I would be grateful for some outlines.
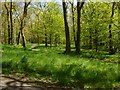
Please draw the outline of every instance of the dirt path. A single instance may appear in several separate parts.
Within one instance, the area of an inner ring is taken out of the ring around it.
[[[31,48],[33,52],[34,51],[39,51],[38,46],[37,44],[32,44]]]
[[[40,82],[43,83],[39,85],[34,82],[29,82],[17,79],[16,79],[13,77],[6,76],[4,75],[0,75],[0,80],[1,78],[0,82],[1,80],[0,85],[1,86],[0,90],[73,90],[71,88],[67,88],[63,87],[65,88],[61,87],[47,86],[47,84]]]
[[[1,81],[0,85],[2,89],[3,90],[47,90],[43,88],[39,86],[39,87],[32,86],[31,84],[27,83],[25,83],[16,79],[16,80],[13,78],[7,77],[3,75],[0,76]]]

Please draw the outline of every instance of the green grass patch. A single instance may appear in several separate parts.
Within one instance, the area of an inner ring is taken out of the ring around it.
[[[24,50],[21,46],[17,46],[3,45],[2,47],[3,51],[2,56],[2,61],[3,73],[8,74],[12,73],[12,71],[14,71],[18,73],[22,73],[27,74],[29,78],[33,77],[33,78],[50,80],[54,82],[58,82],[59,86],[71,86],[75,87],[82,86],[96,88],[115,87],[115,86],[117,82],[117,86],[118,86],[120,75],[118,75],[118,65],[116,64],[97,61],[95,60],[97,59],[101,60],[106,59],[112,60],[113,61],[119,59],[117,56],[118,55],[108,55],[108,53],[106,52],[101,51],[97,53],[93,51],[87,50],[82,50],[81,54],[78,56],[75,55],[73,51],[70,55],[65,55],[61,53],[65,50],[63,48],[59,47],[46,48],[42,46],[40,46],[36,49],[39,49],[39,51],[32,51],[32,49],[30,49],[31,45],[30,45]]]

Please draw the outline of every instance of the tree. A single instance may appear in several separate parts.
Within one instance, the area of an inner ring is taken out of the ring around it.
[[[6,7],[5,9],[4,4],[2,4],[2,9],[3,11],[1,15],[2,19],[1,17],[2,21],[2,24],[1,22],[2,26],[1,33],[2,38],[1,39],[1,43],[7,44],[8,42],[7,38],[8,34],[7,31],[8,33],[7,27],[6,27],[8,23],[7,24],[7,20],[6,16],[7,18],[6,11]]]
[[[120,2],[117,3],[118,11],[118,50],[120,54]]]
[[[112,5],[112,3],[105,2],[103,3],[98,2],[94,3],[89,2],[86,4],[84,4],[84,0],[78,0],[76,5],[74,2],[76,2],[74,0],[68,4],[69,0],[66,2],[64,2],[66,0],[63,0],[64,4],[62,2],[63,6],[56,2],[42,2],[38,3],[32,2],[30,6],[31,7],[27,6],[27,9],[25,9],[25,5],[26,4],[17,2],[15,3],[11,2],[2,4],[4,5],[2,12],[2,28],[3,26],[2,33],[2,42],[12,44],[13,40],[11,41],[12,33],[12,29],[14,37],[18,36],[17,41],[17,42],[21,41],[22,43],[23,48],[27,42],[36,43],[44,43],[46,47],[50,45],[51,46],[59,44],[63,44],[67,46],[65,52],[70,52],[70,44],[74,44],[76,51],[74,51],[78,54],[80,53],[80,49],[82,48],[87,49],[95,49],[96,51],[103,50],[110,52],[110,48],[112,50],[110,47],[111,44],[113,51],[116,49],[116,46],[118,50],[119,48],[120,37],[119,32],[120,32],[119,27],[120,20],[118,16],[119,16],[119,6],[120,6],[116,1],[116,4],[114,10],[114,15],[111,19]],[[21,7],[24,7],[23,11],[22,11]],[[16,39],[12,38],[15,41]],[[25,3],[28,4],[28,2]],[[46,5],[45,7],[43,6]],[[112,38],[112,43],[111,41]]]
[[[2,24],[1,22],[0,24],[0,44],[1,46],[2,38],[2,26],[1,28]],[[2,9],[2,3],[0,1],[0,9]],[[2,21],[1,18],[2,18],[2,14],[0,14],[0,21]],[[1,55],[2,57],[2,52],[0,53]]]
[[[75,17],[74,10],[75,12],[74,5],[74,0],[71,1],[73,2],[70,2],[71,6],[72,17],[72,21],[73,33],[74,41],[75,45],[75,49],[77,46],[76,38],[75,25]]]
[[[13,26],[12,13],[12,0],[11,0],[10,5],[10,27],[11,31],[10,29],[11,33],[10,36],[11,34],[10,40],[11,38],[11,44],[13,44]]]
[[[10,27],[9,14],[9,10],[6,3],[4,3],[5,9],[6,7],[7,15],[6,13],[7,17],[7,23],[8,27],[7,25],[8,29],[8,44],[10,44],[11,40],[11,34],[10,36],[11,32],[10,34],[11,30],[10,32]]]
[[[109,31],[109,54],[114,54],[115,53],[113,49],[112,34],[112,29],[111,31],[112,25],[112,19],[114,15],[115,3],[116,2],[113,2],[112,7],[112,13],[110,18]]]
[[[25,19],[27,15],[27,11],[28,5],[31,3],[29,2],[27,3],[26,1],[24,4],[24,9],[23,14],[21,18],[20,27],[20,31],[19,31],[17,44],[19,44],[20,35],[21,33],[22,41],[22,46],[25,47],[26,47],[25,44],[25,38],[23,34],[23,30],[25,22]]]
[[[28,25],[30,33],[29,36],[30,34],[30,41],[36,43],[41,42],[39,43],[44,43],[47,48],[48,47],[50,43],[50,48],[54,43],[56,47],[57,45],[60,41],[60,39],[64,38],[63,27],[63,14],[61,13],[62,7],[60,7],[59,3],[53,2],[55,3],[51,2],[41,2],[43,3],[32,3],[30,8],[29,7],[29,11],[30,11],[31,8],[33,12],[30,12],[32,14],[28,14],[28,15],[32,20],[31,19],[29,23],[33,24],[32,25],[32,26],[30,29],[31,24],[30,26]],[[34,4],[34,6],[32,6],[32,4]],[[32,34],[32,38],[31,36]],[[60,38],[61,37],[63,38]],[[47,43],[47,46],[46,45]]]
[[[81,11],[82,8],[85,2],[85,0],[83,0],[80,4],[80,0],[77,0],[77,34],[75,35],[77,35],[76,48],[76,54],[79,54],[80,52],[80,36],[81,32],[80,25]]]
[[[67,54],[70,53],[71,49],[70,44],[70,39],[69,28],[67,20],[67,8],[65,0],[62,0],[63,5],[63,9],[64,19],[65,33],[66,39],[66,49],[65,53]]]

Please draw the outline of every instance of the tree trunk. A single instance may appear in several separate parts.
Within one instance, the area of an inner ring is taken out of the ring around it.
[[[20,36],[21,33],[22,41],[22,45],[25,49],[25,39],[23,33],[23,28],[24,28],[23,24],[23,20],[21,20],[20,30],[18,36],[17,44],[19,44]]]
[[[84,4],[84,0],[80,3],[80,0],[77,0],[77,38],[76,45],[77,43],[76,50],[76,54],[79,54],[80,52],[80,36],[81,32],[80,25],[81,11],[82,8]]]
[[[30,3],[30,2],[27,3],[26,1],[24,7],[23,15],[21,19],[20,26],[20,31],[19,31],[17,44],[19,44],[20,35],[21,33],[22,41],[22,46],[25,48],[26,47],[25,42],[25,38],[23,34],[23,29],[25,25],[24,26],[25,22],[25,19],[27,15],[27,8]]]
[[[49,37],[50,41],[50,47],[52,47],[52,33],[50,31],[50,39]]]
[[[2,22],[0,22],[0,46],[2,42]],[[0,10],[2,10],[2,3],[0,1]],[[0,16],[0,21],[2,21],[2,13]],[[2,52],[0,52],[0,57],[2,57]],[[4,30],[5,32],[5,29]],[[4,39],[5,41],[5,38]],[[1,49],[2,49],[2,48],[1,47]]]
[[[111,31],[112,25],[112,19],[114,15],[114,12],[115,2],[113,2],[112,9],[112,13],[110,18],[109,31],[109,54],[114,54],[113,49],[113,45],[112,42],[113,44],[112,39],[112,29]]]
[[[12,14],[12,0],[10,3],[10,22],[11,34],[11,38],[10,36],[11,40],[11,44],[13,44],[13,27]]]
[[[119,29],[118,34],[118,51],[120,54],[120,2],[117,3],[118,9],[118,31]]]
[[[45,34],[45,47],[48,47],[47,38],[47,33],[45,24],[43,23],[44,24]]]
[[[22,40],[22,45],[25,49],[26,46],[25,45],[25,39],[23,33],[22,29],[23,30],[22,26],[20,29]]]
[[[4,32],[4,44],[8,43],[7,42],[6,39],[7,41],[6,32],[6,26],[4,26],[5,28],[3,32]],[[1,26],[2,26],[2,25],[1,24]],[[1,30],[2,30],[2,29],[1,28]],[[1,37],[1,39],[2,39],[2,38]]]
[[[47,33],[45,28],[45,47],[48,47],[47,40]]]
[[[90,27],[89,34],[90,34],[89,39],[89,49],[92,49],[92,34],[91,29]]]
[[[80,9],[80,1],[78,0],[77,3],[77,40],[76,44],[77,42],[76,50],[76,54],[79,54],[80,52],[80,31],[81,33],[80,28],[80,18],[81,14]]]
[[[16,46],[16,31],[17,27],[16,29],[16,23],[14,18],[14,26],[15,24],[14,29],[14,43]]]
[[[66,7],[67,9],[66,5],[65,0],[63,0],[63,8],[64,20],[65,31],[66,41],[66,48],[65,52],[66,54],[70,53],[71,50],[70,45],[70,37],[68,24],[67,19],[67,12]]]
[[[73,28],[73,33],[75,45],[75,49],[77,46],[76,37],[75,32],[75,28],[74,17],[75,19],[74,12],[74,0],[73,1],[73,3],[71,3],[72,16]]]
[[[56,33],[55,35],[55,45],[57,48],[58,39],[58,35]]]
[[[19,31],[17,41],[17,45],[19,45],[20,36],[20,32]]]
[[[10,33],[11,35],[10,31],[10,27],[9,16],[9,11],[7,6],[6,3],[4,5],[6,9],[7,13],[7,17],[8,29],[8,44],[10,44],[11,40],[10,35],[11,37]]]

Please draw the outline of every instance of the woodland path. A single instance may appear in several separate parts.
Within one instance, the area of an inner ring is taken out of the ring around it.
[[[42,82],[41,81],[38,85],[38,82],[36,85],[36,82],[33,82],[27,81],[23,79],[19,80],[21,79],[17,79],[12,76],[8,76],[1,74],[0,77],[0,82],[1,80],[0,85],[0,90],[73,90],[70,88],[62,87],[50,86],[50,83],[48,86],[48,83]]]

